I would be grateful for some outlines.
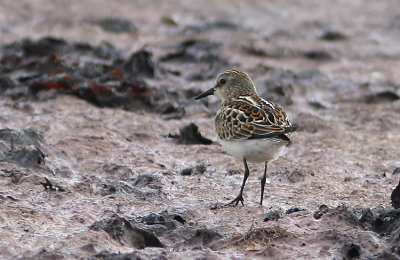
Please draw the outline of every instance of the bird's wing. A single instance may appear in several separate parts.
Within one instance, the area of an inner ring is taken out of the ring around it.
[[[296,126],[292,126],[286,114],[279,105],[264,100],[255,95],[254,97],[251,96],[241,97],[235,100],[224,103],[216,117],[216,128],[219,138],[223,140],[240,140],[253,139],[270,138],[290,142],[290,140],[286,134],[294,131],[298,129]]]

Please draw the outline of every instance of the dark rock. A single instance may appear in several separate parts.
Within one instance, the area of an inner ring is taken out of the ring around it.
[[[387,90],[388,91],[383,91],[375,93],[368,94],[365,98],[365,102],[368,103],[375,103],[373,104],[379,103],[392,102],[400,99],[399,95],[393,91]]]
[[[65,190],[64,188],[58,185],[53,185],[48,178],[45,177],[45,182],[40,182],[40,184],[42,184],[44,186],[45,190],[56,191],[64,192]]]
[[[60,94],[67,94],[76,96],[100,107],[122,107],[128,110],[144,110],[169,115],[164,119],[180,118],[185,115],[185,108],[181,105],[184,93],[169,91],[163,87],[150,88],[142,78],[152,78],[158,73],[169,71],[158,67],[152,59],[152,53],[146,50],[141,50],[134,53],[125,61],[121,58],[121,51],[115,48],[112,44],[103,41],[98,46],[82,43],[69,43],[63,40],[46,37],[35,41],[29,39],[6,46],[5,53],[0,62],[0,74],[8,74],[0,78],[0,93],[15,99],[33,99],[41,101],[56,97]]]
[[[174,217],[174,221],[175,220],[181,223],[181,224],[185,224],[186,220],[179,215],[175,215]]]
[[[347,244],[343,246],[343,249],[344,259],[348,260],[353,259],[359,259],[361,252],[360,254],[361,249],[360,246],[352,243],[351,244]]]
[[[0,129],[0,161],[8,162],[26,167],[33,167],[44,164],[44,159],[46,156],[40,148],[41,143],[43,140],[43,135],[41,132],[34,129]]]
[[[320,205],[318,209],[314,214],[313,217],[316,219],[320,219],[323,215],[329,211],[329,207],[326,205]]]
[[[45,37],[33,42],[31,39],[24,39],[21,43],[21,49],[26,56],[47,56],[51,54],[62,53],[63,53],[67,50],[69,46],[67,42],[64,40],[59,38],[49,37]]]
[[[84,42],[74,42],[76,43],[72,43],[72,49],[77,52],[82,53],[90,53],[94,48],[91,44]]]
[[[320,37],[321,40],[332,41],[338,41],[347,39],[347,36],[341,32],[337,30],[331,29],[325,29]]]
[[[168,243],[168,241],[176,241],[177,237],[181,238],[187,236],[192,228],[188,226],[184,226],[185,221],[179,214],[171,213],[167,211],[164,211],[160,213],[152,213],[143,217],[140,217],[136,220],[141,224],[137,226],[141,228],[156,235],[157,237],[161,237],[163,239]],[[179,222],[183,220],[183,223]]]
[[[382,207],[378,207],[373,209],[365,208],[351,208],[346,205],[342,204],[335,208],[330,209],[323,205],[319,207],[321,208],[316,212],[325,212],[326,217],[333,216],[338,217],[342,220],[355,226],[360,226],[367,230],[370,230],[380,235],[389,236],[396,239],[400,236],[400,209],[386,209]],[[324,206],[323,208],[320,207]]]
[[[250,55],[252,55],[258,57],[280,58],[287,57],[292,57],[297,54],[297,52],[293,50],[280,46],[279,46],[259,47],[254,44],[254,43],[247,46],[243,46],[243,51]]]
[[[36,53],[48,57],[42,58],[34,56],[28,59],[29,62],[24,62],[24,59],[15,59],[11,62],[6,61],[2,58],[6,65],[3,69],[9,72],[10,77],[1,79],[2,90],[7,90],[6,94],[15,98],[29,97],[40,98],[54,98],[57,93],[72,94],[102,107],[107,106],[127,106],[131,109],[157,109],[157,104],[151,104],[154,94],[143,81],[136,78],[154,75],[154,65],[151,60],[149,52],[143,51],[133,54],[123,67],[129,70],[124,72],[121,68],[122,64],[120,52],[113,47],[110,43],[102,42],[96,47],[80,43],[70,44],[62,40],[50,38],[43,38],[36,41],[27,39],[7,48],[7,52],[11,52],[7,57],[18,56],[21,51],[25,57]],[[79,62],[67,62],[74,54],[79,61],[83,54],[86,60]],[[69,53],[60,59],[58,55],[64,55],[68,49]],[[108,60],[99,62],[99,58]],[[52,95],[44,95],[45,91]]]
[[[298,207],[292,207],[288,209],[287,209],[285,213],[285,214],[289,215],[287,214],[290,214],[304,210]]]
[[[396,167],[393,171],[392,175],[395,175],[400,174],[400,167]]]
[[[163,16],[161,19],[162,22],[167,25],[176,27],[180,24],[172,17],[168,16]]]
[[[162,216],[158,214],[152,213],[148,215],[143,217],[142,220],[146,225],[163,224],[165,224],[165,220],[163,216]]]
[[[140,108],[144,109],[149,108],[151,104],[151,100],[153,93],[145,83],[145,82],[137,80],[130,80],[128,81],[121,81],[119,85],[115,88],[111,86],[103,86],[95,84],[89,88],[86,88],[86,95],[84,94],[85,92],[81,91],[78,96],[93,102],[93,103],[102,107],[106,106],[111,107],[121,106],[125,106],[129,105],[130,110],[134,110]]]
[[[392,191],[391,196],[391,203],[392,205],[395,209],[399,209],[400,207],[400,180],[396,188]]]
[[[191,175],[193,170],[193,168],[186,168],[182,170],[181,169],[180,175],[185,176]]]
[[[95,244],[93,243],[90,243],[86,244],[80,247],[79,249],[85,252],[92,253],[92,254],[96,253]]]
[[[219,73],[228,67],[228,63],[226,59],[220,56],[218,52],[221,44],[219,43],[203,40],[190,39],[172,47],[174,50],[168,52],[160,57],[160,61],[163,62],[174,63],[174,71],[182,75],[186,75],[185,78],[189,80],[205,80],[213,78]],[[193,65],[196,69],[188,72],[187,68],[189,64]]]
[[[143,256],[139,256],[136,252],[126,253],[113,253],[106,251],[101,251],[101,252],[89,258],[89,260],[98,260],[96,259],[103,260],[145,260],[149,258],[143,258]]]
[[[275,210],[272,210],[267,213],[263,221],[265,222],[272,221],[270,220],[275,221],[276,221],[282,217],[282,211],[279,209]]]
[[[167,229],[159,230],[158,231],[157,227],[150,227],[152,228],[146,227],[148,228],[157,234],[161,234],[165,232],[166,231],[170,231],[175,230],[177,226],[184,225],[186,221],[186,220],[181,217],[180,215],[176,214],[172,214],[167,211],[162,211],[164,212],[158,213],[160,214],[152,213],[146,216],[139,218],[139,221],[149,226],[154,226],[161,225],[165,227]]]
[[[155,65],[151,58],[153,54],[146,50],[139,50],[131,55],[129,59],[124,63],[123,67],[126,73],[127,73],[135,77],[153,77],[155,73]]]
[[[149,232],[136,227],[135,222],[129,221],[124,218],[114,215],[113,217],[104,220],[98,221],[91,225],[90,229],[97,230],[102,229],[108,233],[112,238],[120,242],[120,243],[140,249],[147,247],[164,247],[158,238],[153,234]]]
[[[176,136],[172,135],[170,135],[167,137],[175,138],[178,143],[181,144],[205,144],[207,145],[212,144],[212,140],[209,139],[202,136],[198,130],[198,126],[193,123],[189,123],[191,124],[185,126],[180,129],[180,134]]]
[[[19,150],[11,151],[8,155],[6,161],[12,162],[20,165],[29,167],[32,166],[44,164],[45,154],[38,147],[31,145]]]
[[[81,78],[69,77],[65,77],[59,78],[55,77],[44,81],[37,81],[29,86],[31,92],[34,96],[38,96],[43,91],[57,91],[55,92],[75,95],[96,105],[102,107],[112,107],[125,106],[129,105],[129,109],[133,109],[144,108],[142,109],[150,108],[150,101],[152,96],[152,92],[144,82],[135,80],[117,82],[117,86],[112,86],[101,84]]]
[[[359,217],[359,221],[362,222],[372,222],[374,218],[374,216],[370,208],[365,208],[361,210],[361,216]]]
[[[327,205],[322,204],[322,205],[319,206],[318,210],[324,213],[328,212],[329,208]]]
[[[39,147],[43,141],[43,133],[39,130],[33,128],[19,129],[11,129],[8,128],[4,129],[0,129],[0,140],[7,142],[13,143],[13,145],[26,145],[24,146],[33,145]]]
[[[329,52],[322,50],[312,50],[304,52],[304,56],[309,59],[313,60],[322,61],[327,61],[332,59],[333,58],[331,54]]]
[[[186,176],[189,175],[203,174],[206,170],[207,169],[205,165],[204,164],[200,164],[193,167],[191,167],[183,169],[180,173],[180,175]]]
[[[329,105],[324,103],[323,101],[315,100],[311,101],[308,101],[308,104],[314,108],[317,109],[325,109],[329,108]]]
[[[120,18],[105,18],[101,20],[97,22],[97,23],[100,27],[106,31],[117,33],[131,33],[136,31],[137,29],[131,21]]]

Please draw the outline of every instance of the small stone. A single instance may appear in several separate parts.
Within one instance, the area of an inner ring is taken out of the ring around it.
[[[266,216],[263,221],[266,222],[270,221],[271,220],[277,221],[277,220],[281,218],[281,212],[278,210],[274,210],[269,212],[266,214]]]
[[[400,207],[400,180],[396,188],[392,191],[391,196],[391,203],[392,205],[395,209],[399,209]]]
[[[205,165],[203,164],[199,164],[193,167],[189,167],[184,169],[180,172],[180,175],[184,176],[200,174],[203,174],[206,170],[207,169]]]
[[[176,138],[178,143],[181,144],[205,144],[207,145],[212,144],[212,140],[209,139],[202,136],[198,129],[197,125],[193,123],[190,123],[190,124],[183,127],[179,130],[180,134],[178,136],[174,136],[170,135],[170,137]]]
[[[324,31],[320,37],[320,39],[328,41],[335,41],[344,40],[348,37],[346,35],[341,32],[337,30],[332,29],[328,29]]]
[[[309,59],[323,61],[330,60],[332,59],[332,55],[328,52],[323,50],[312,50],[310,51],[306,51],[304,54],[305,57]]]
[[[295,212],[301,211],[301,209],[297,207],[293,207],[289,208],[287,211],[286,209],[286,213],[287,215]]]
[[[360,257],[360,250],[361,250],[360,246],[352,243],[351,244],[343,246],[344,255],[344,259],[359,259]]]
[[[152,53],[146,50],[139,50],[131,55],[129,59],[127,60],[123,66],[125,72],[136,77],[153,77],[155,73],[156,67],[152,59]]]
[[[180,175],[184,176],[188,176],[192,174],[193,170],[193,168],[187,168],[183,169],[180,173]]]
[[[329,211],[329,207],[328,206],[323,204],[324,205],[320,205],[318,210],[314,213],[313,217],[316,219],[320,219],[323,215]]]

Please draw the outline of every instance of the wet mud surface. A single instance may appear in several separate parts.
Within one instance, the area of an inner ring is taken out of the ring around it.
[[[400,258],[400,153],[399,149],[400,109],[400,46],[398,42],[400,31],[399,4],[394,1],[278,1],[274,2],[258,1],[167,1],[88,1],[74,2],[41,0],[37,1],[5,1],[0,9],[0,258],[9,259],[394,259]],[[258,204],[263,164],[249,164],[250,176],[244,192],[245,206],[230,207],[224,206],[237,195],[242,181],[242,163],[227,155],[216,142],[213,123],[219,100],[215,97],[195,102],[192,98],[212,86],[217,74],[228,68],[236,68],[249,72],[261,96],[282,104],[293,122],[302,128],[291,136],[293,142],[282,157],[270,164],[263,207]]]

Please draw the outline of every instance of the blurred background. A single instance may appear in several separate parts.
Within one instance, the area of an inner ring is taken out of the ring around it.
[[[129,1],[0,0],[0,229],[0,259],[66,259],[77,258],[100,259],[263,259],[395,259],[399,257],[400,159],[398,130],[400,126],[400,5],[398,1],[318,1],[295,0],[273,1],[213,1],[209,0]],[[193,97],[212,86],[217,75],[230,68],[246,71],[253,79],[261,96],[281,104],[293,122],[301,126],[301,131],[294,133],[287,154],[270,165],[264,207],[258,205],[259,181],[264,165],[249,164],[251,174],[245,189],[245,207],[224,207],[236,194],[242,180],[242,164],[223,152],[215,139],[214,116],[221,102],[215,97],[193,102]]]

